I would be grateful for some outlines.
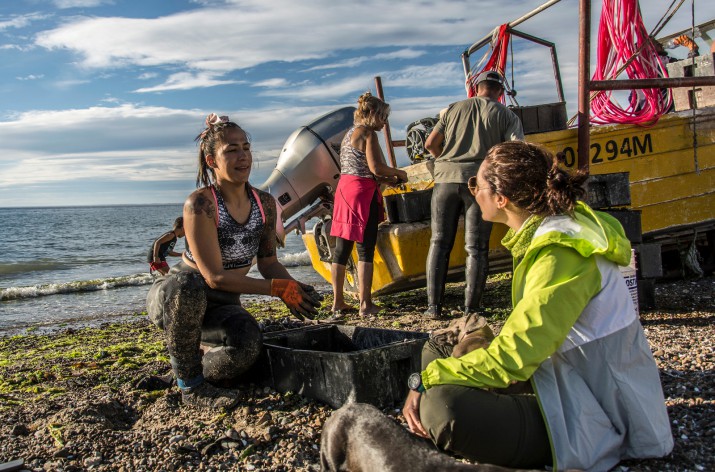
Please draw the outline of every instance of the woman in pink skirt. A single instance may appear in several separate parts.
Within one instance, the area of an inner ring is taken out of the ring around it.
[[[371,290],[373,271],[373,258],[377,235],[378,224],[385,219],[382,195],[379,188],[381,183],[396,184],[407,181],[407,174],[402,170],[387,165],[378,141],[377,132],[383,128],[389,114],[389,105],[367,92],[358,98],[358,106],[354,114],[354,125],[347,132],[341,144],[341,176],[335,193],[331,235],[337,237],[336,249],[332,259],[331,274],[334,296],[332,311],[338,317],[342,311],[352,309],[345,301],[343,292],[346,266],[355,242],[357,242],[358,262],[359,311],[361,315],[373,315],[380,311],[380,307],[372,303]]]

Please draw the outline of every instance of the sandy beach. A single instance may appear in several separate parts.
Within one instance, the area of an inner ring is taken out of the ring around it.
[[[0,464],[22,459],[26,470],[40,471],[231,470],[300,471],[319,470],[319,444],[322,427],[333,408],[291,392],[283,393],[249,384],[239,385],[241,404],[228,414],[203,413],[182,406],[177,388],[146,379],[171,372],[161,332],[138,313],[131,321],[90,328],[59,329],[51,334],[26,333],[18,336],[0,338]],[[675,442],[674,452],[667,458],[624,462],[615,471],[715,471],[715,276],[666,282],[656,285],[657,309],[641,312],[641,319],[660,371]],[[420,314],[427,307],[424,289],[378,299],[386,309],[371,321],[349,316],[340,323],[364,326],[427,332],[447,325],[447,321],[425,321]],[[490,324],[497,331],[510,308],[509,277],[490,277],[485,303],[491,315]],[[269,331],[301,326],[289,318],[280,303],[261,304],[248,307]],[[447,292],[449,306],[459,306],[463,285],[449,284]],[[404,425],[400,405],[383,410]]]

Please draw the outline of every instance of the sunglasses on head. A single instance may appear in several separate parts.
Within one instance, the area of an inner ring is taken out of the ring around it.
[[[469,191],[474,197],[478,191],[489,188],[487,186],[481,187],[478,185],[476,176],[473,176],[468,179],[468,183],[467,183]]]

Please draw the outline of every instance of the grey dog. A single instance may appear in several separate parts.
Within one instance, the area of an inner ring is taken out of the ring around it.
[[[488,472],[526,472],[521,469],[514,469],[486,464],[470,464],[461,462],[437,450],[430,441],[416,437],[370,404],[352,403],[344,406],[334,412],[325,424],[321,438],[321,467],[323,471],[336,472],[342,471],[359,472],[435,472],[471,471]]]

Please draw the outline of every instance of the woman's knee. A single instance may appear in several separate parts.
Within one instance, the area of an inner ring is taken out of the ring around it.
[[[353,248],[354,242],[349,240],[344,239],[336,236],[336,244],[335,248],[331,262],[337,264],[343,265],[343,266],[347,264],[349,258]]]
[[[151,321],[162,329],[167,321],[167,317],[171,320],[175,319],[185,312],[204,312],[206,308],[206,294],[207,286],[202,276],[198,272],[182,271],[165,276],[155,282],[151,288],[147,297],[147,310]]]
[[[457,413],[459,409],[455,402],[455,397],[452,386],[437,386],[430,389],[422,395],[420,406],[420,419],[422,424],[430,436],[434,444],[441,449],[449,451],[453,449],[454,435],[455,434],[454,427],[459,415]]]
[[[248,370],[257,360],[260,354],[262,346],[262,335],[259,325],[249,313],[239,306],[235,305],[226,305],[212,308],[207,312],[202,329],[202,342],[214,346],[204,355],[203,364],[204,376],[210,380],[231,379]]]
[[[262,336],[260,328],[253,316],[240,306],[236,305],[221,305],[223,306],[213,307],[207,311],[202,328],[202,341],[213,346],[227,346],[239,348],[258,345],[259,349],[262,341]]]

